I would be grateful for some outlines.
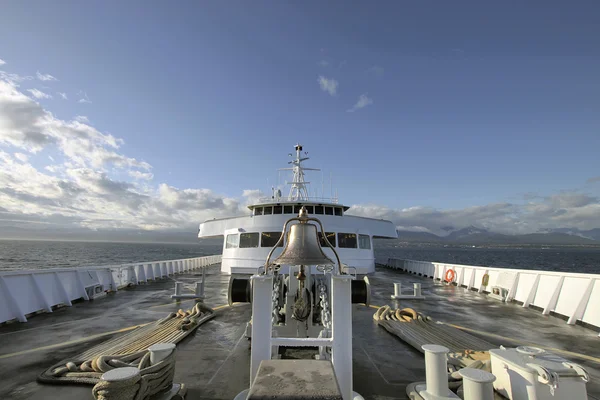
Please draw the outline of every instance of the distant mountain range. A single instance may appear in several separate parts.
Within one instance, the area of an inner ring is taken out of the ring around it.
[[[420,232],[397,230],[400,242],[419,243],[462,244],[482,245],[486,244],[497,245],[517,245],[521,244],[542,245],[600,245],[600,228],[584,231],[571,228],[564,228],[529,234],[509,235],[492,232],[484,229],[471,226],[466,228],[456,229],[449,227],[441,228],[445,235],[437,235],[427,232]],[[59,228],[41,227],[37,229],[29,229],[12,226],[7,226],[0,223],[0,239],[57,240],[88,240],[92,241],[170,243],[198,243],[197,231],[153,231],[118,229],[93,230],[84,228]],[[216,239],[215,243],[220,243],[221,239]]]
[[[449,234],[441,236],[426,232],[415,232],[398,230],[399,240],[404,242],[421,243],[444,243],[467,244],[504,244],[508,245],[521,244],[556,245],[600,245],[600,228],[584,231],[576,229],[564,228],[529,234],[509,235],[491,232],[485,229],[477,228],[473,226],[456,230],[449,227],[441,228]]]

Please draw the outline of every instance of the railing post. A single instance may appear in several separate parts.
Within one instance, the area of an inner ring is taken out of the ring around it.
[[[36,275],[32,273],[30,276],[32,280],[33,285],[36,292],[36,294],[39,299],[44,305],[44,307],[46,311],[51,313],[52,311],[52,307],[49,301],[42,290],[38,280],[37,279]]]
[[[530,290],[529,294],[527,298],[524,302],[522,306],[523,308],[527,308],[533,301],[538,288],[540,279],[540,275],[538,273],[535,277],[534,282]]]
[[[547,304],[542,313],[542,315],[549,315],[551,311],[555,309],[558,299],[565,277],[561,276],[558,281],[551,297]]]
[[[63,303],[67,306],[72,306],[72,304],[69,296],[57,272],[54,272],[54,275],[56,283],[60,293],[63,298]]]
[[[332,275],[331,281],[332,299],[331,305],[332,331],[333,342],[332,349],[332,362],[343,399],[344,400],[352,400],[353,379],[352,374],[352,313],[351,290],[351,283],[352,277],[347,275]]]
[[[139,282],[137,283],[142,282],[146,283],[147,281],[144,264],[138,264],[136,267],[136,277],[138,281]]]
[[[580,299],[576,308],[572,314],[569,318],[567,324],[571,325],[576,324],[577,320],[582,318],[591,295],[594,285],[594,278],[590,278],[586,287]]]
[[[17,301],[14,297],[10,291],[8,286],[4,278],[0,275],[0,286],[2,287],[5,294],[6,300],[10,305],[12,310],[13,315],[16,317],[19,322],[27,322],[25,315]]]
[[[147,263],[149,264],[146,264],[146,270],[147,274],[146,274],[148,279],[155,280],[155,277],[153,268],[151,263]]]
[[[79,271],[75,271],[77,285],[79,289],[81,296],[84,300],[89,301],[89,297],[86,290],[82,280],[80,276]],[[111,273],[111,282],[112,280],[112,271]]]
[[[273,280],[272,276],[262,275],[253,275],[251,278],[253,287],[252,308],[252,342],[250,366],[250,386],[253,385],[261,360],[271,360],[271,347],[272,325],[271,319]]]

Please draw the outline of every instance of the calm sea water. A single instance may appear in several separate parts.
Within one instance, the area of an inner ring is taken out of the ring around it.
[[[51,268],[61,268],[79,266],[96,266],[194,257],[221,253],[222,245],[221,240],[208,240],[193,244],[110,243],[102,242],[71,242],[0,240],[0,270]],[[600,248],[574,248],[564,247],[542,248],[483,248],[418,246],[400,247],[396,241],[381,240],[375,242],[375,254],[378,261],[390,257],[428,261],[435,261],[462,264],[587,273],[600,273]]]

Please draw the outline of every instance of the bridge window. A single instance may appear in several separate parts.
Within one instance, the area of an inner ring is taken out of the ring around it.
[[[283,211],[283,207],[279,205],[275,206],[274,207],[273,214],[282,214]]]
[[[240,236],[239,247],[242,248],[251,248],[258,247],[259,239],[259,233],[241,233]]]
[[[319,214],[320,215],[324,214],[323,207],[324,206],[315,206],[315,214]]]
[[[325,207],[325,214],[328,215],[332,215],[334,214],[333,209],[333,207]]]
[[[274,247],[277,243],[281,236],[281,232],[263,232],[261,235],[261,247],[270,247],[270,248]],[[277,247],[283,247],[283,240],[280,245]]]
[[[328,240],[334,248],[336,246],[336,242],[335,233],[333,232],[326,232],[326,236]],[[318,232],[318,235],[321,247],[329,247],[325,241],[321,232]]]
[[[361,234],[359,236],[359,248],[362,249],[371,249],[371,243],[369,235],[365,235]]]
[[[287,206],[284,206],[284,214],[292,214],[293,212],[293,206],[289,205],[285,205]]]
[[[310,214],[314,214],[314,207],[312,206],[305,206],[307,210],[307,213]]]
[[[352,233],[338,233],[338,247],[341,248],[356,248],[357,246],[357,235]]]
[[[238,234],[228,234],[226,238],[226,248],[238,248],[239,238]]]
[[[297,214],[295,215],[299,214],[302,206],[301,205],[298,205],[294,206],[294,214]]]
[[[254,210],[254,214],[255,216],[260,215],[264,214],[263,213],[263,208],[261,207],[255,207]]]
[[[342,210],[343,211],[341,207],[336,207],[335,210],[335,215],[338,216],[342,216],[343,214]]]
[[[264,207],[264,215],[271,215],[272,213],[272,207],[270,206],[266,207]]]

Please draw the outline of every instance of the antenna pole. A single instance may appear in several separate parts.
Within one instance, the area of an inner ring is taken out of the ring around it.
[[[332,186],[333,188],[332,181],[332,173],[330,170],[330,196],[333,197],[333,191]]]

